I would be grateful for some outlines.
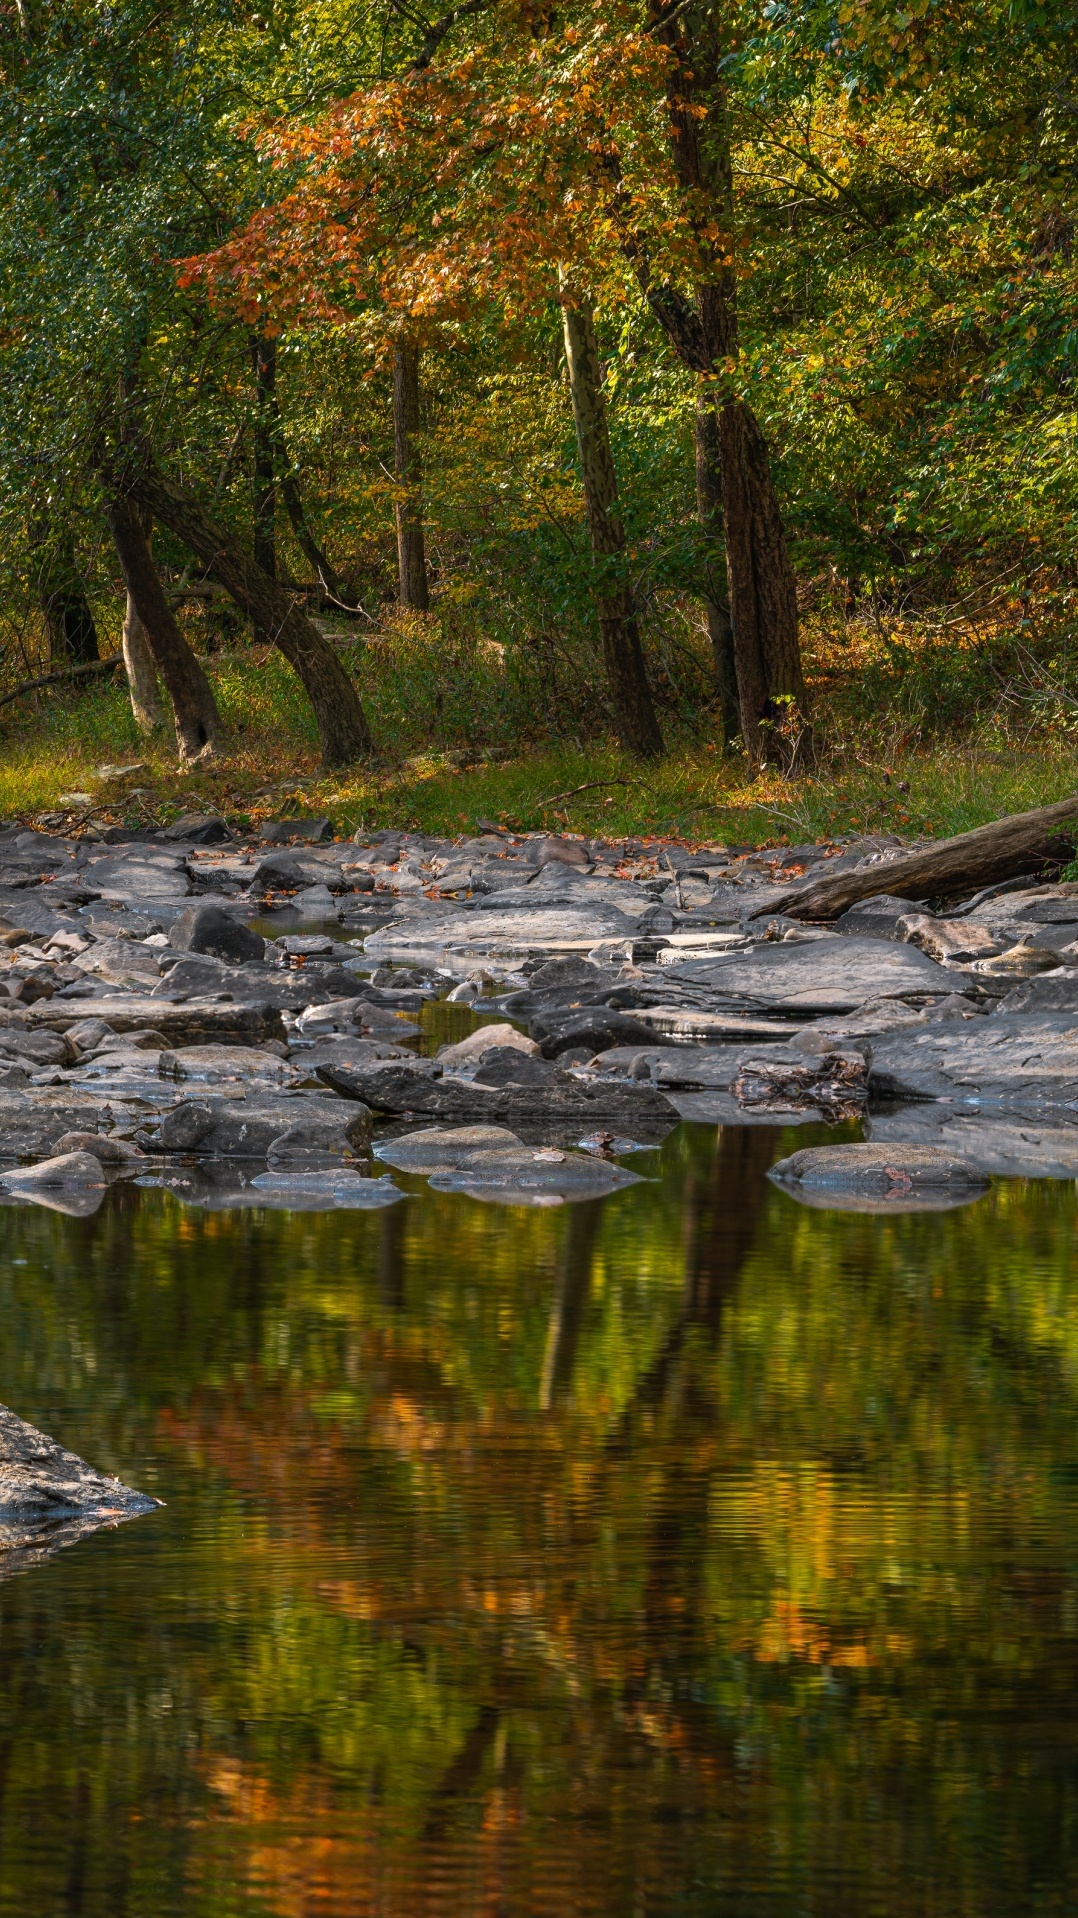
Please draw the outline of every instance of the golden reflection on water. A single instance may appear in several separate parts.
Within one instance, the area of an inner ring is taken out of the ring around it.
[[[793,1135],[684,1126],[640,1165],[650,1181],[597,1205],[510,1212],[410,1183],[407,1204],[379,1215],[200,1214],[162,1193],[118,1188],[91,1221],[12,1209],[0,1213],[0,1397],[93,1460],[168,1500],[165,1511],[83,1544],[0,1588],[0,1912],[139,1918],[378,1914],[378,1918],[785,1914],[1057,1914],[1074,1905],[1078,1755],[1078,1318],[1072,1185],[1003,1186],[958,1212],[885,1218],[801,1209],[764,1178]]]

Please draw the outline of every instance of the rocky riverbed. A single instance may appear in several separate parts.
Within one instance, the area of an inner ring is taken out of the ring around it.
[[[796,1203],[884,1211],[967,1205],[991,1175],[1078,1176],[1078,886],[1028,873],[962,901],[894,897],[886,881],[902,842],[887,837],[766,852],[484,833],[456,842],[389,832],[334,842],[327,821],[279,821],[258,843],[232,838],[219,818],[190,816],[164,831],[64,838],[11,826],[0,831],[0,1191],[5,1203],[92,1214],[117,1179],[164,1187],[202,1208],[377,1209],[401,1203],[409,1177],[495,1205],[548,1205],[603,1197],[641,1179],[633,1158],[684,1120],[744,1126],[859,1119],[865,1142],[796,1152],[771,1174]],[[149,1505],[7,1415],[5,1549],[43,1550]],[[806,881],[847,870],[878,879],[878,890],[832,924],[808,924],[783,910]],[[420,1042],[426,1006],[441,999],[472,1010],[474,1030],[430,1055]]]
[[[396,1204],[400,1134],[423,1131],[422,1175],[510,1203],[546,1203],[613,1190],[636,1174],[621,1162],[686,1119],[749,1125],[857,1117],[894,1159],[935,1150],[983,1172],[1071,1177],[1078,1169],[1078,885],[1013,878],[964,902],[904,899],[887,892],[887,870],[902,843],[889,837],[761,852],[485,833],[456,842],[393,832],[334,842],[325,821],[278,821],[258,844],[234,839],[217,817],[190,817],[163,831],[63,838],[13,827],[0,832],[0,1179],[9,1201],[90,1212],[115,1178],[165,1182],[191,1203],[328,1207]],[[853,870],[878,874],[879,891],[828,926],[785,915],[782,903],[811,878]],[[446,997],[483,1017],[470,1036],[425,1058],[416,1047],[424,1005]],[[478,1139],[472,1160],[450,1144]]]

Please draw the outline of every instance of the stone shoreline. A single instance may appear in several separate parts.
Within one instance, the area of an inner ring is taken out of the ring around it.
[[[163,1183],[194,1203],[332,1207],[395,1204],[404,1194],[389,1175],[372,1176],[388,1131],[497,1128],[500,1176],[449,1161],[425,1175],[506,1203],[547,1203],[616,1190],[636,1176],[614,1162],[628,1147],[654,1145],[683,1118],[730,1125],[862,1118],[867,1139],[957,1156],[980,1171],[1056,1177],[1078,1174],[1078,885],[1012,880],[941,910],[887,893],[887,866],[904,848],[894,836],[760,853],[488,833],[456,842],[390,832],[334,843],[325,821],[278,821],[260,845],[234,839],[214,815],[153,832],[64,839],[15,827],[0,831],[0,1166],[9,1200],[91,1212],[116,1177]],[[845,870],[879,874],[879,892],[829,926],[807,926],[783,914],[783,900],[811,879]],[[432,1060],[417,1056],[415,1014],[436,997],[468,1005],[493,1022]]]

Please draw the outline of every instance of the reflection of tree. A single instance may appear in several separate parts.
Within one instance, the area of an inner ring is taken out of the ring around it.
[[[589,1201],[570,1206],[555,1299],[552,1311],[539,1393],[539,1408],[546,1412],[569,1393],[591,1278],[592,1258],[603,1208],[600,1201]]]
[[[0,1829],[10,1910],[64,1911],[69,1884],[90,1918],[335,1913],[400,1918],[532,1910],[728,1912],[752,1896],[775,1910],[991,1915],[1026,1908],[1032,1873],[1074,1902],[1069,1828],[1078,1530],[1075,1510],[1078,1255],[1065,1192],[999,1193],[964,1214],[884,1221],[800,1210],[765,1184],[774,1135],[682,1129],[667,1146],[667,1177],[599,1207],[507,1215],[447,1196],[363,1219],[199,1215],[134,1193],[92,1223],[12,1214],[0,1282],[0,1393],[85,1453],[133,1478],[156,1443],[168,1509],[160,1537],[130,1526],[0,1590]],[[1046,1733],[1030,1731],[1030,1698],[1045,1700]]]

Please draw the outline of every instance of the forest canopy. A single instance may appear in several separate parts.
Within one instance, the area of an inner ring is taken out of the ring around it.
[[[498,728],[517,737],[610,735],[648,757],[689,727],[788,765],[811,738],[803,638],[821,595],[848,611],[958,606],[1002,580],[1025,594],[1047,581],[1069,607],[1075,549],[1074,261],[1075,23],[1066,9],[1025,3],[680,5],[678,0],[574,0],[559,9],[509,0],[464,0],[440,14],[401,0],[360,9],[322,0],[265,5],[17,0],[0,15],[2,677],[95,666],[123,646],[136,718],[150,731],[171,711],[182,759],[221,746],[213,656],[278,647],[309,699],[326,764],[344,764],[387,747],[375,685],[390,652],[413,663],[417,729]],[[442,677],[431,695],[423,660],[437,654]]]

